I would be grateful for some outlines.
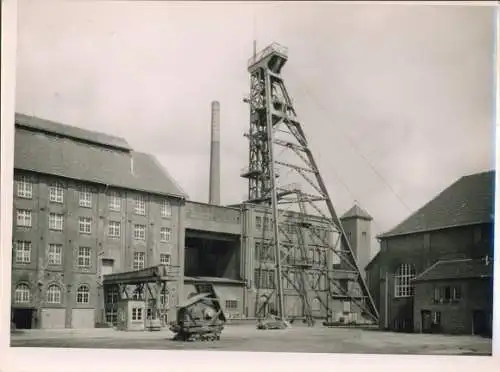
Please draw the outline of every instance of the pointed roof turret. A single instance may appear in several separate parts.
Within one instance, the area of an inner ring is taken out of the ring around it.
[[[355,205],[349,210],[341,217],[342,220],[358,218],[358,219],[362,219],[370,221],[374,219],[363,209],[357,204],[357,201],[355,201]]]

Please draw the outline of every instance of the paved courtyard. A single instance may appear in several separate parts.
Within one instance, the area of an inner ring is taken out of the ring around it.
[[[67,330],[34,330],[11,334],[11,347],[40,347],[150,349],[194,350],[247,351],[261,352],[354,353],[389,354],[471,355],[491,355],[492,340],[474,336],[457,336],[395,333],[370,330],[339,328],[327,328],[320,325],[310,328],[300,325],[284,330],[257,330],[254,325],[247,324],[243,325],[229,325],[224,329],[220,341],[208,342],[181,342],[172,340],[173,334],[167,330],[156,332],[124,332],[111,329]]]

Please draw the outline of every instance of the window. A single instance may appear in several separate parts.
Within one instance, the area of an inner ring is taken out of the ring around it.
[[[167,217],[171,217],[172,215],[172,209],[171,205],[169,201],[164,199],[163,201],[162,199],[161,208],[160,206],[161,217],[165,218]]]
[[[108,236],[114,238],[119,238],[120,236],[120,229],[121,227],[120,222],[116,221],[109,221],[108,230]]]
[[[50,202],[59,203],[63,204],[64,196],[64,190],[63,185],[59,182],[58,182],[51,184],[49,187],[49,198]]]
[[[79,232],[82,234],[91,234],[91,230],[92,218],[90,217],[79,217]]]
[[[436,311],[432,313],[432,321],[433,325],[440,325],[441,317],[441,312]]]
[[[255,260],[259,261],[261,259],[262,255],[262,243],[260,241],[256,241],[254,246]]]
[[[18,226],[27,227],[31,227],[32,225],[32,220],[31,211],[29,210],[17,210],[17,224]]]
[[[133,233],[134,239],[139,240],[145,240],[146,238],[146,226],[144,225],[140,225],[136,224],[135,226],[134,224],[134,229]]]
[[[31,242],[27,241],[17,241],[15,247],[15,257],[16,263],[30,263],[31,253]]]
[[[106,310],[106,322],[113,325],[117,325],[117,310],[113,308],[110,308]]]
[[[62,263],[62,245],[60,244],[49,244],[48,255],[48,259],[49,265],[61,265]]]
[[[31,299],[31,294],[29,286],[25,284],[20,284],[16,287],[14,295],[15,303],[22,304],[29,303]]]
[[[61,303],[61,289],[56,285],[51,285],[48,287],[47,294],[47,303],[52,304],[57,304]]]
[[[76,302],[79,304],[88,304],[89,302],[89,295],[90,291],[88,286],[86,285],[82,285],[78,287],[77,291],[77,295]]]
[[[274,289],[275,287],[275,275],[274,270],[262,269],[255,269],[254,274],[255,285],[257,288],[270,289]]]
[[[79,205],[80,207],[91,208],[92,206],[92,193],[90,189],[89,188],[85,186],[81,186],[79,192]]]
[[[163,242],[167,242],[171,240],[171,232],[172,234],[171,228],[167,227],[162,227],[160,231],[160,240]]]
[[[144,268],[145,264],[145,253],[143,252],[134,252],[133,261],[133,270],[140,270]]]
[[[142,195],[136,195],[135,198],[135,206],[134,208],[135,214],[140,215],[145,215],[146,213],[146,206],[145,197]]]
[[[413,292],[414,288],[411,282],[415,277],[415,270],[413,265],[407,264],[401,264],[396,271],[395,276],[395,297],[409,297],[413,296]]]
[[[453,287],[452,290],[452,296],[451,300],[454,302],[456,302],[460,301],[461,297],[461,288],[459,287]]]
[[[160,256],[160,263],[164,265],[170,265],[171,261],[171,255],[169,254],[161,253]]]
[[[141,321],[143,319],[142,316],[142,308],[132,308],[132,320],[135,321]]]
[[[313,302],[312,303],[312,311],[313,311],[317,312],[321,310],[321,302],[319,298],[314,298]]]
[[[50,213],[49,214],[49,228],[50,230],[61,231],[63,230],[64,221],[64,217],[62,214]]]
[[[267,217],[264,217],[263,221],[263,225],[265,229],[268,229],[270,225],[269,218],[270,217],[265,216]]]
[[[90,268],[91,266],[91,248],[89,247],[79,247],[78,254],[78,266],[84,268]]]
[[[455,302],[459,302],[461,298],[461,289],[459,286],[455,287],[446,286],[444,287],[434,287],[434,297],[433,302],[436,304],[441,304]]]
[[[362,242],[365,243],[367,242],[367,234],[366,232],[362,232]]]
[[[111,211],[118,211],[118,213],[121,209],[121,200],[120,195],[119,193],[115,191],[111,191],[108,195],[108,206]]]
[[[346,313],[350,313],[351,311],[351,302],[349,301],[343,301],[343,312]]]
[[[27,176],[20,176],[17,178],[16,185],[16,192],[18,197],[27,199],[31,199],[32,197],[32,186],[31,179]]]
[[[237,309],[238,307],[238,301],[236,300],[227,300],[225,301],[226,307],[226,309],[231,310]]]
[[[113,287],[110,287],[106,292],[106,303],[109,304],[117,303],[119,299],[119,293],[117,288]]]
[[[256,216],[255,221],[255,225],[258,230],[262,229],[262,217],[260,216]]]
[[[167,290],[162,290],[161,294],[160,295],[160,302],[164,307],[168,307],[169,303],[169,295]]]
[[[147,308],[147,319],[150,320],[156,320],[157,318],[157,311],[153,311],[153,309],[151,308]]]

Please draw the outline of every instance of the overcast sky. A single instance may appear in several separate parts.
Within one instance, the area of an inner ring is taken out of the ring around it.
[[[207,202],[210,129],[210,102],[217,99],[221,105],[222,203],[240,202],[247,193],[246,181],[238,176],[248,161],[248,143],[243,134],[248,128],[248,107],[241,99],[250,90],[246,63],[252,52],[252,40],[256,37],[259,50],[275,40],[289,48],[289,59],[282,73],[336,209],[341,215],[356,201],[374,217],[374,232],[379,233],[391,228],[462,175],[493,168],[494,152],[494,68],[494,13],[492,8],[459,6],[403,5],[363,5],[320,3],[197,3],[93,1],[79,2],[19,1],[16,111],[123,137],[137,150],[154,154],[195,201]]]

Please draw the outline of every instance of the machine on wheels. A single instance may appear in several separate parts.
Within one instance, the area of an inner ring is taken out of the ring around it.
[[[174,340],[183,341],[212,341],[219,340],[222,331],[226,322],[226,319],[220,299],[215,292],[213,285],[208,283],[195,285],[197,293],[192,293],[186,302],[178,306],[177,315],[177,321],[170,325],[170,330],[175,333]]]

